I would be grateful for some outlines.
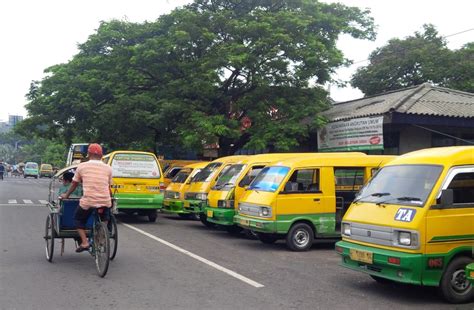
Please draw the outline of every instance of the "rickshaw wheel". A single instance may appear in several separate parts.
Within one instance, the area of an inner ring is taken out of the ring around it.
[[[106,274],[108,269],[110,257],[110,244],[109,233],[105,224],[106,223],[98,223],[94,226],[93,239],[94,253],[96,265],[97,272],[100,277],[104,277]]]
[[[108,221],[108,229],[110,237],[109,239],[110,245],[110,257],[109,255],[110,261],[114,259],[116,255],[118,246],[118,234],[117,223],[114,215],[112,213],[111,216],[109,223]]]
[[[49,214],[46,220],[45,230],[45,234],[44,236],[46,243],[45,252],[46,250],[46,259],[50,262],[52,262],[54,250],[54,238],[56,237],[56,233],[54,229],[53,217],[52,214]]]

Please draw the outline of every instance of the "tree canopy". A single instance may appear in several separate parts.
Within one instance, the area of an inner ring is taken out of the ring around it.
[[[48,68],[44,80],[32,82],[28,97],[27,109],[31,117],[20,124],[19,132],[63,139],[68,144],[74,139],[106,142],[113,148],[162,148],[169,145],[200,149],[203,145],[218,143],[222,154],[229,154],[243,147],[259,149],[271,146],[276,150],[288,150],[295,146],[322,122],[317,113],[328,107],[327,94],[320,85],[328,82],[335,69],[348,62],[335,44],[340,34],[348,34],[359,39],[373,39],[375,35],[373,21],[368,12],[338,4],[321,3],[315,0],[196,0],[192,3],[150,22],[140,24],[114,20],[101,23],[96,32],[84,43],[79,45],[79,52],[71,61]]]
[[[447,46],[447,42],[437,31],[433,25],[424,25],[423,32],[418,32],[404,39],[391,39],[387,45],[377,49],[370,54],[368,65],[358,69],[351,81],[352,86],[358,88],[366,95],[371,95],[421,84],[425,82],[430,82],[440,86],[474,93],[474,42],[470,42],[460,49],[452,51]]]

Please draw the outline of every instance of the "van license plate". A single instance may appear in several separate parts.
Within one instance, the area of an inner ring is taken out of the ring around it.
[[[362,262],[370,264],[374,263],[373,262],[373,253],[367,251],[363,251],[354,249],[350,249],[350,258],[353,260]]]
[[[213,211],[212,210],[208,210],[207,212],[207,216],[208,218],[212,218],[213,216]]]
[[[242,225],[249,226],[249,220],[245,219],[240,219],[240,224]]]

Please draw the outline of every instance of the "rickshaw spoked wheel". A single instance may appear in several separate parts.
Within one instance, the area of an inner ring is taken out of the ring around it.
[[[52,214],[49,214],[46,220],[45,229],[45,233],[44,237],[46,244],[45,248],[46,254],[46,259],[50,262],[52,262],[54,250],[54,238],[56,237],[56,233],[54,229],[54,225],[53,216]]]
[[[93,245],[94,249],[93,251],[95,259],[96,267],[99,276],[103,278],[106,274],[108,269],[110,257],[110,244],[109,233],[107,227],[104,223],[96,223],[93,228],[94,229],[93,234]]]
[[[110,260],[114,259],[116,255],[118,246],[118,233],[117,224],[115,216],[111,214],[110,220],[108,223],[108,228],[110,239],[109,237],[110,249]]]

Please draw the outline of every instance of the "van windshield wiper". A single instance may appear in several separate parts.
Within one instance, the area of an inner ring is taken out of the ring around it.
[[[230,185],[235,185],[232,183],[225,183],[221,185],[217,185],[216,184],[215,189],[219,189],[218,190]]]
[[[378,193],[373,193],[369,195],[361,197],[358,198],[353,201],[353,203],[356,203],[363,199],[370,197],[380,197],[392,195],[390,193],[386,192],[376,192]]]
[[[400,197],[392,198],[379,202],[377,202],[376,205],[380,205],[390,201],[396,200],[397,201],[414,201],[419,202],[423,201],[419,198],[417,197],[404,196]]]

